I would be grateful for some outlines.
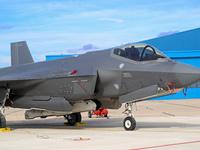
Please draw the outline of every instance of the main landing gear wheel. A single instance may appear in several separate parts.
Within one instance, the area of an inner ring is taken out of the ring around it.
[[[126,117],[124,120],[123,125],[125,129],[125,130],[130,131],[130,130],[134,130],[136,126],[136,122],[134,118],[132,117]]]
[[[66,119],[68,120],[68,124],[74,126],[76,122],[81,122],[81,120],[82,118],[80,113],[72,113],[74,114],[67,115]]]
[[[5,117],[1,112],[0,115],[0,128],[5,128],[6,126],[6,121]]]

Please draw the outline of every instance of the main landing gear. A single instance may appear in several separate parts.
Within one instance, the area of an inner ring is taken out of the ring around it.
[[[125,106],[125,111],[123,113],[127,114],[129,116],[125,118],[123,122],[123,127],[124,125],[125,130],[129,131],[134,130],[136,126],[136,122],[132,114],[132,107],[133,103],[131,101],[130,103],[126,103]]]
[[[9,97],[10,89],[9,89],[5,90],[5,92],[5,96],[3,100],[0,104],[0,128],[5,128],[6,126],[6,121],[4,113],[5,111],[5,105],[6,101]],[[4,91],[1,91],[1,95],[2,93],[3,95]]]
[[[80,113],[74,113],[66,116],[64,116],[66,120],[67,119],[69,125],[75,126],[74,125],[76,124],[74,123],[81,122],[81,120],[82,118]]]
[[[6,126],[6,120],[4,114],[5,113],[0,112],[0,128],[5,128]]]

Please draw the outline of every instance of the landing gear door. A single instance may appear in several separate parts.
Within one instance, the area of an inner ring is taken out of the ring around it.
[[[7,89],[1,88],[0,89],[0,104],[2,104],[5,98],[6,90]]]

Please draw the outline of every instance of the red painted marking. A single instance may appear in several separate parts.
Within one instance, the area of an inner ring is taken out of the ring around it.
[[[172,83],[167,83],[167,85],[168,91],[171,92],[169,93],[173,95],[175,88],[175,86],[176,82],[174,81],[170,82]],[[173,85],[173,87],[172,92],[170,89],[169,85]]]
[[[10,102],[13,104],[14,104],[12,100],[9,98]]]
[[[73,139],[73,141],[81,141],[92,140],[89,138],[82,138],[78,139]]]
[[[77,78],[74,79],[81,85],[81,86],[85,88],[85,86],[79,82]]]
[[[177,143],[171,144],[161,145],[149,147],[140,148],[132,149],[130,150],[139,150],[150,149],[162,147],[173,146],[180,145],[187,144],[200,143],[200,141],[193,141],[189,142]]]
[[[183,92],[185,96],[187,96],[186,91],[187,93],[187,87],[185,88],[183,88]],[[184,89],[185,89],[185,90],[184,91]]]
[[[75,73],[79,70],[73,70],[70,75],[77,74]]]

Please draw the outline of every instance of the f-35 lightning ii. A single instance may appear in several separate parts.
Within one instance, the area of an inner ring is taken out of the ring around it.
[[[121,107],[122,103],[126,103],[125,111],[127,115],[123,123],[125,130],[134,130],[136,126],[136,122],[132,115],[132,105],[136,102],[167,95],[175,93],[190,85],[195,83],[200,80],[200,69],[190,65],[185,64],[172,60],[151,45],[143,44],[132,44],[99,51],[89,52],[77,56],[41,62],[34,63],[26,41],[11,43],[11,67],[4,68],[0,69],[0,128],[6,127],[6,121],[4,113],[5,106],[28,109],[25,114],[25,119],[32,119],[36,117],[44,118],[50,116],[63,116],[67,119],[69,124],[73,125],[77,122],[81,122],[81,116],[80,112],[93,111],[100,108],[117,109]]]

